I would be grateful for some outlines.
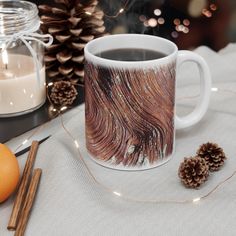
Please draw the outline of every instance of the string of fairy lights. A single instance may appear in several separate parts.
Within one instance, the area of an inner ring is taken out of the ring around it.
[[[193,2],[197,2],[196,0],[192,0],[189,4],[188,14],[192,17],[194,18],[202,16],[207,18],[211,18],[218,9],[218,6],[214,3],[210,3],[207,7],[206,0],[203,5],[199,4],[200,9],[196,8],[196,3],[194,4],[190,4]],[[143,14],[139,16],[139,20],[143,25],[144,27],[149,28],[154,28],[164,26],[166,22],[166,20],[164,16],[163,15],[163,11],[165,11],[160,8],[157,8],[153,10],[153,17],[149,17]],[[191,24],[190,19],[184,18],[185,19],[175,18],[172,21],[172,25],[173,29],[171,33],[171,37],[174,38],[178,38],[180,33],[188,34],[190,31],[191,26],[189,25]],[[124,4],[114,15],[105,14],[103,15],[109,18],[116,18],[122,14],[127,10],[127,6],[129,5],[129,0],[126,0]]]
[[[123,7],[122,7],[117,11],[118,12],[113,15],[111,15],[104,13],[104,17],[105,16],[109,18],[116,18],[120,15],[125,11],[127,6],[129,2],[129,0],[128,0],[124,3]]]
[[[212,195],[227,182],[231,179],[236,175],[236,169],[228,176],[217,184],[205,194],[199,195],[198,197],[185,199],[158,199],[156,198],[152,199],[138,198],[132,197],[126,194],[111,188],[107,186],[103,183],[98,180],[91,170],[89,166],[86,162],[83,154],[80,149],[79,140],[75,138],[73,134],[69,130],[66,126],[63,120],[63,112],[69,108],[65,106],[59,108],[55,108],[52,103],[51,105],[56,113],[55,117],[59,117],[61,126],[66,133],[71,139],[71,145],[76,149],[79,160],[83,163],[83,165],[87,171],[92,180],[96,183],[98,187],[111,194],[124,200],[132,202],[152,204],[182,204],[197,203],[200,201],[210,197]],[[18,146],[16,151],[30,141],[36,133],[37,133],[51,121],[49,121],[35,130]],[[214,87],[210,90],[213,92],[223,92],[230,93],[236,95],[236,91],[228,89],[222,89]],[[186,97],[181,97],[177,100],[189,99],[193,99],[198,97],[201,95],[197,94],[192,96]]]
[[[68,129],[65,125],[63,119],[63,113],[70,107],[64,106],[58,108],[54,106],[47,92],[47,95],[50,104],[51,104],[49,109],[53,112],[54,116],[51,118],[59,117],[61,126],[70,138],[73,145],[77,152],[79,159],[83,164],[92,180],[101,188],[105,191],[115,196],[123,199],[129,201],[143,203],[159,204],[162,203],[183,204],[190,203],[196,203],[211,196],[214,193],[227,182],[236,175],[236,170],[231,173],[228,177],[224,179],[220,182],[213,188],[207,192],[207,193],[194,198],[184,199],[144,199],[131,197],[107,186],[98,180],[89,167],[86,162],[81,152],[79,142]],[[140,15],[139,20],[143,23],[145,27],[156,27],[165,24],[165,20],[162,16],[162,13],[161,9],[154,9],[154,15],[158,18],[148,18],[144,15]],[[181,20],[178,18],[173,19],[174,30],[171,34],[172,38],[178,37],[178,33],[182,32],[186,34],[189,32],[190,20],[186,19]],[[27,143],[43,128],[48,124],[51,120],[50,121],[36,129],[17,147],[15,151],[16,151]],[[217,10],[216,4],[210,4],[209,8],[202,9],[201,14],[208,18],[212,17],[213,12]],[[109,15],[105,14],[105,16],[111,18],[115,18],[125,12],[129,1],[127,0],[121,8],[113,15]],[[227,92],[231,93],[236,94],[236,91],[216,88],[212,88],[212,92]],[[196,96],[179,98],[180,99],[187,99],[196,98],[200,95],[194,95]],[[49,87],[53,85],[53,81],[47,84],[47,91]]]

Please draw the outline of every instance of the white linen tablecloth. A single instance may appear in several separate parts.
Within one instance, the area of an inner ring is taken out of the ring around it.
[[[180,204],[162,204],[139,203],[127,201],[104,191],[94,183],[79,159],[73,143],[63,129],[58,124],[58,131],[48,140],[40,145],[35,166],[43,169],[42,177],[36,200],[26,230],[26,236],[42,236],[103,235],[175,235],[180,236],[185,235],[200,236],[231,236],[236,235],[236,177],[234,177],[212,195],[198,203]],[[236,44],[230,44],[224,49],[217,53],[206,47],[199,47],[195,51],[206,59],[211,71],[213,80],[213,87],[219,88],[218,92],[212,92],[212,96],[209,111],[201,122],[191,128],[177,131],[176,138],[176,152],[171,161],[160,167],[145,171],[133,172],[116,171],[99,166],[90,160],[84,145],[84,105],[73,110],[74,117],[65,120],[66,126],[78,140],[84,157],[97,179],[114,190],[130,197],[152,199],[173,199],[177,200],[195,198],[206,193],[236,169],[236,148],[235,144],[236,130]],[[194,155],[199,145],[208,141],[216,142],[223,147],[228,158],[224,167],[218,172],[211,174],[208,181],[198,190],[187,189],[182,186],[177,175],[179,165],[185,156]],[[180,70],[177,95],[178,99],[178,113],[183,114],[190,112],[197,99],[188,98],[198,94],[198,73],[196,67],[187,63]],[[9,236],[14,234],[6,229],[12,208],[13,198],[0,205],[0,236]],[[22,172],[27,154],[18,158]],[[18,137],[17,142],[22,143],[22,138]]]

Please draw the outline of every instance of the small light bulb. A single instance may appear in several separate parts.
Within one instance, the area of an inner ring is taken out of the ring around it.
[[[124,11],[124,9],[122,7],[119,11],[119,13],[125,12]]]
[[[23,145],[24,145],[29,141],[27,139],[23,141],[22,144]]]
[[[48,86],[52,86],[53,84],[53,82],[49,82],[48,85]]]
[[[214,87],[210,89],[212,90],[211,91],[217,92],[218,90],[218,88]]]
[[[79,146],[79,145],[77,140],[74,140],[75,145],[78,150]]]
[[[121,193],[114,191],[113,192],[115,195],[120,197],[121,195]]]
[[[8,54],[6,49],[4,49],[2,53],[2,60],[4,65],[8,65]]]
[[[85,13],[88,15],[92,15],[92,13],[87,11]]]
[[[193,203],[199,202],[201,198],[199,197],[192,200]]]
[[[68,107],[64,106],[59,110],[63,111],[67,109],[67,108]]]

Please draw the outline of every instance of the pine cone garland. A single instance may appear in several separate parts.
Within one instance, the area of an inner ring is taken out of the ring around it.
[[[219,144],[213,143],[208,142],[206,143],[201,145],[198,150],[197,153],[197,155],[205,160],[209,167],[209,170],[212,171],[218,171],[223,165],[226,158],[225,154],[222,148],[217,145]]]
[[[178,174],[183,184],[187,187],[192,188],[196,188],[206,181],[209,174],[209,168],[205,160],[199,157],[188,157],[190,158],[185,158],[183,162],[180,165],[178,172]]]
[[[44,33],[48,33],[52,35],[54,39],[53,44],[46,49],[45,56],[46,69],[48,77],[53,81],[65,79],[74,81],[83,80],[84,70],[83,71],[84,55],[84,48],[87,42],[91,41],[92,39],[104,35],[105,28],[103,19],[104,13],[101,11],[96,9],[98,2],[97,0],[54,0],[55,4],[52,6],[44,5],[40,5],[39,8],[42,23],[41,29]]]
[[[60,107],[70,105],[72,105],[78,94],[78,93],[74,85],[69,81],[58,81],[53,83],[50,93],[50,99],[53,103],[55,105]]]

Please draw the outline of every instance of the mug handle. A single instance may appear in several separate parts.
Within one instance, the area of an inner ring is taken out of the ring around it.
[[[207,110],[209,103],[211,91],[211,77],[209,69],[206,62],[205,61],[202,57],[197,54],[190,51],[185,50],[181,50],[178,52],[177,67],[177,71],[179,70],[178,69],[183,63],[187,61],[191,61],[196,63],[199,69],[200,77],[200,98],[194,110],[189,114],[183,117],[178,117],[176,114],[175,119],[175,128],[178,129],[186,128],[195,124],[202,119],[202,118],[205,114]]]

